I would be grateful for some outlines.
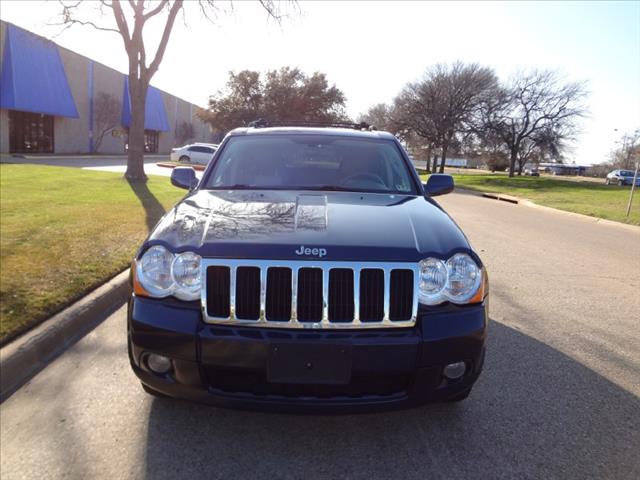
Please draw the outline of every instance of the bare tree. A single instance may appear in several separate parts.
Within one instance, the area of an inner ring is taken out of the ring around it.
[[[183,121],[178,127],[175,134],[175,138],[180,145],[184,144],[191,139],[195,138],[195,129],[193,123],[185,121]]]
[[[120,115],[121,105],[117,98],[112,95],[105,92],[99,92],[96,96],[94,106],[94,151],[98,151],[105,135],[114,130],[120,124]]]
[[[617,143],[620,146],[611,152],[611,164],[612,168],[630,169],[634,167],[636,161],[640,160],[640,129],[637,129],[630,133],[625,133]]]
[[[426,122],[429,120],[421,117],[413,116],[412,120],[414,124],[412,128],[409,121],[409,117],[403,109],[411,107],[408,105],[403,105],[402,101],[408,101],[400,96],[392,104],[380,103],[372,106],[363,114],[359,115],[358,122],[363,122],[372,126],[379,130],[384,130],[393,134],[403,142],[412,158],[426,161],[427,164],[426,171],[431,173],[431,159],[436,147],[432,141],[428,139],[424,132],[429,126],[423,127],[420,123],[421,119]],[[423,132],[423,135],[419,135],[417,131]]]
[[[473,130],[478,118],[481,105],[494,95],[498,87],[497,77],[492,69],[475,64],[466,64],[457,62],[450,65],[439,64],[429,69],[421,80],[407,85],[395,101],[397,116],[394,121],[403,128],[423,138],[431,145],[439,150],[441,159],[440,172],[444,172],[444,167],[448,152],[455,142],[455,137],[469,133]]]
[[[78,0],[67,2],[59,0],[62,7],[62,24],[66,28],[77,25],[92,27],[99,30],[114,32],[121,36],[128,58],[129,91],[131,103],[131,122],[129,128],[129,142],[127,168],[125,176],[130,181],[147,181],[144,169],[144,145],[145,101],[151,79],[157,71],[165,53],[177,15],[183,7],[183,0],[162,0],[152,3],[141,0],[130,0],[126,3],[119,0],[100,0],[98,5],[102,14],[104,11],[112,13],[112,21],[107,25],[101,25],[90,18],[84,17],[79,7],[85,2]],[[143,34],[144,28],[150,20],[164,17],[163,32],[154,54],[148,54]],[[205,17],[209,18],[208,13],[215,10],[214,0],[199,0],[197,4]],[[277,18],[276,5],[273,0],[258,0],[270,16]]]
[[[564,141],[571,139],[577,128],[576,121],[587,113],[582,102],[586,95],[585,84],[580,82],[564,83],[555,71],[533,71],[527,74],[522,73],[515,76],[503,93],[501,106],[492,110],[485,119],[485,128],[501,138],[509,152],[509,176],[513,176],[518,161],[520,174],[527,157],[535,152],[547,151],[559,153]]]
[[[393,133],[394,127],[392,124],[392,105],[384,103],[379,103],[369,108],[366,113],[360,114],[357,121],[366,123],[374,127],[379,130],[385,130]]]

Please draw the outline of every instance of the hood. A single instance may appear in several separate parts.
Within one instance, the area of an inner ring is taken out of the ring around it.
[[[238,190],[234,191],[200,190],[187,197],[166,214],[149,237],[148,242],[164,244],[174,251],[192,250],[204,257],[305,260],[321,258],[328,261],[415,261],[430,255],[443,257],[456,250],[470,250],[468,242],[458,227],[447,214],[423,197],[402,195],[341,192],[255,191]]]

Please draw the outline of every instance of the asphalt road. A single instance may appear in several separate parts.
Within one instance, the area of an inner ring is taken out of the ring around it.
[[[435,405],[407,411],[350,416],[292,416],[233,411],[147,396],[129,370],[125,344],[125,309],[118,311],[6,401],[0,408],[0,469],[3,480],[18,478],[375,478],[429,479],[488,478],[556,478],[639,479],[640,471],[640,230],[468,195],[443,196],[442,204],[453,214],[489,267],[491,282],[491,321],[485,370],[469,399],[459,405]]]

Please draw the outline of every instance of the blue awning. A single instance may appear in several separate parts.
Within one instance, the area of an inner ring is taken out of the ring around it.
[[[168,120],[161,91],[154,87],[149,86],[145,103],[145,129],[149,130],[164,131],[169,131],[170,129]],[[129,127],[131,122],[131,113],[129,92],[128,83],[128,77],[125,76],[123,96],[121,122],[123,126]]]
[[[56,44],[11,24],[7,24],[7,28],[2,63],[2,71],[0,77],[0,108],[75,118],[79,117],[78,112],[67,79]]]

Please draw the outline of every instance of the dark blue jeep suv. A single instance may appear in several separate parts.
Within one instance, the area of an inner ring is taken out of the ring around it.
[[[252,127],[233,130],[225,138],[199,181],[190,167],[175,168],[171,182],[190,191],[158,224],[139,250],[132,267],[133,292],[128,310],[128,341],[131,366],[148,393],[236,407],[280,411],[355,411],[413,406],[434,401],[458,401],[467,397],[483,366],[488,309],[488,280],[484,266],[457,225],[431,197],[452,191],[454,182],[449,175],[431,175],[424,186],[399,141],[389,133],[349,128]]]

